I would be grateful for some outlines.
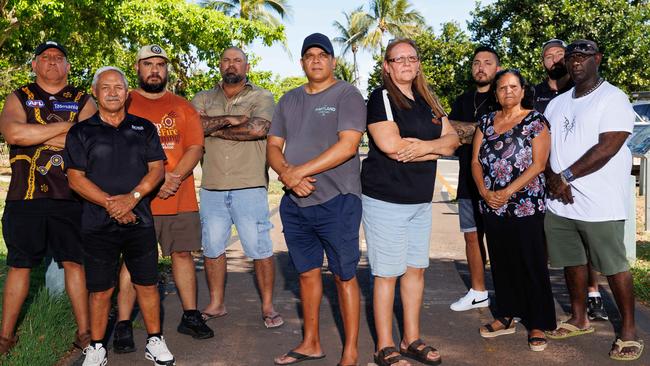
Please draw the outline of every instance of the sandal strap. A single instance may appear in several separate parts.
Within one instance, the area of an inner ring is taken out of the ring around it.
[[[489,324],[485,324],[484,327],[491,333],[495,332],[495,329],[493,328],[491,323],[487,323]]]
[[[498,321],[504,326],[504,329],[508,329],[512,323],[513,319],[513,318],[506,319],[505,317],[498,317],[494,319]]]
[[[547,342],[547,339],[542,337],[529,337],[528,339],[528,343],[539,342]]]
[[[417,349],[419,347],[426,344],[420,339],[416,339],[416,340],[409,344],[407,348],[407,350],[412,352],[413,353],[418,353],[421,351]]]
[[[398,362],[403,359],[395,347],[391,346],[387,347],[385,347],[378,351],[378,356],[380,359],[385,361],[392,365]],[[395,355],[391,356],[390,355],[394,353],[396,353]]]

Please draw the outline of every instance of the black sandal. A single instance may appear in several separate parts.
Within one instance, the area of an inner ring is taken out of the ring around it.
[[[385,347],[378,351],[377,355],[373,355],[374,361],[378,366],[389,366],[395,364],[404,359],[399,353],[395,347]],[[394,353],[397,355],[389,356]]]
[[[409,344],[407,349],[402,350],[400,346],[400,352],[402,355],[423,363],[427,365],[439,365],[442,361],[441,357],[435,360],[428,359],[428,353],[435,353],[439,351],[431,346],[427,346],[421,339],[417,339],[410,344]],[[420,346],[424,346],[423,348],[419,349]]]
[[[482,332],[479,328],[479,332],[482,338],[492,338],[497,337],[502,335],[511,334],[515,333],[516,329],[516,324],[513,326],[514,318],[510,318],[508,319],[504,317],[499,317],[494,319],[501,323],[504,327],[503,329],[495,330],[491,323],[485,324],[484,326],[487,330],[487,332]]]

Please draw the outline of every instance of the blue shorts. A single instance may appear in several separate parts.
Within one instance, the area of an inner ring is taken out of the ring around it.
[[[273,256],[273,246],[270,236],[270,231],[273,227],[269,220],[269,213],[266,189],[262,187],[245,189],[218,191],[200,189],[200,214],[202,233],[202,244],[205,256],[209,258],[215,258],[224,254],[230,238],[233,223],[235,226],[245,254],[252,259],[264,259]]]
[[[343,280],[349,280],[355,277],[360,256],[359,245],[359,230],[361,218],[361,200],[353,194],[348,194],[337,196],[324,203],[307,207],[300,207],[287,195],[283,196],[280,205],[280,212],[285,239],[293,264],[299,273],[322,267],[324,253],[327,257],[329,270]]]
[[[368,257],[372,275],[382,277],[395,277],[404,274],[408,267],[417,268],[427,268],[429,264],[429,253],[432,218],[432,208],[431,203],[413,204],[399,204],[382,201],[363,195],[362,199],[363,205],[363,224],[367,247]]]
[[[458,199],[459,221],[460,227],[460,231],[464,233],[471,232],[482,231],[482,217],[479,211],[478,202],[468,198],[462,198]]]

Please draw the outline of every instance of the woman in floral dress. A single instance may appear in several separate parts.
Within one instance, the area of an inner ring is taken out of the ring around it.
[[[548,123],[542,114],[532,110],[532,101],[527,92],[529,88],[518,70],[502,70],[495,76],[494,88],[500,109],[482,117],[473,141],[472,174],[481,195],[480,209],[483,215],[497,305],[494,321],[480,328],[481,337],[489,338],[516,332],[514,318],[521,318],[520,322],[528,329],[528,345],[532,351],[543,351],[547,344],[543,331],[556,329],[554,305],[547,266],[544,232],[545,192],[544,170],[549,153],[550,141]]]

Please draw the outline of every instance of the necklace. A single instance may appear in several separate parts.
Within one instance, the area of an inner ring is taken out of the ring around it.
[[[477,117],[478,109],[486,102],[488,98],[485,99],[477,106],[476,102],[477,92],[475,89],[473,100],[474,114],[474,118],[476,121]]]
[[[588,90],[584,93],[581,94],[580,97],[583,97],[588,95],[597,89],[604,81],[604,80],[601,76],[599,79],[594,86],[593,86]],[[576,96],[576,89],[574,88],[572,97],[575,99],[579,97]]]

